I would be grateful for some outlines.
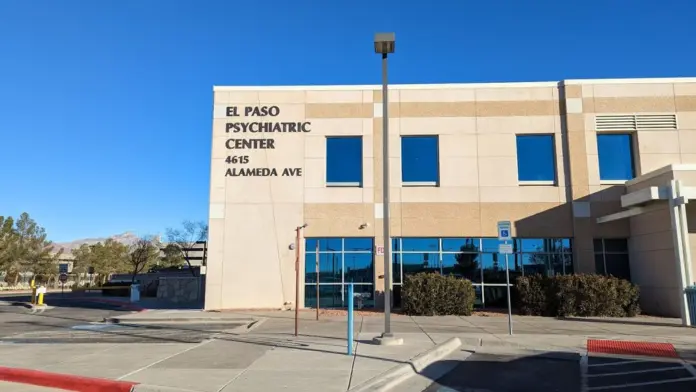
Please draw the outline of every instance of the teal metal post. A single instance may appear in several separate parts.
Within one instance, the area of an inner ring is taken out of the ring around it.
[[[348,295],[347,324],[348,322],[347,331],[347,354],[352,356],[353,352],[353,319],[354,297],[354,287],[352,281],[348,286]]]

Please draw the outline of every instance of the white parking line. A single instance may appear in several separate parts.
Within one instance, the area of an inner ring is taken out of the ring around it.
[[[685,361],[683,361],[683,364],[687,371],[689,371],[695,378],[696,376],[696,368],[694,368],[694,366],[689,363]]]
[[[588,392],[588,376],[587,378],[588,372],[588,354],[586,351],[581,357],[579,365],[580,369],[580,377],[581,383],[580,388],[580,392]]]
[[[611,376],[624,375],[644,373],[651,372],[656,372],[674,370],[680,370],[684,368],[682,365],[674,367],[659,368],[653,369],[647,369],[632,371],[617,372],[613,373],[595,374],[591,374],[587,377],[602,377]]]
[[[629,384],[615,385],[604,386],[594,387],[589,388],[590,391],[599,390],[615,389],[622,388],[642,386],[664,384],[678,382],[687,381],[691,381],[696,380],[696,377],[687,377],[689,378],[684,378],[665,380],[636,383]]]
[[[645,359],[625,360],[613,362],[589,364],[589,356],[586,352],[581,358],[580,362],[581,382],[581,392],[605,390],[666,384],[670,383],[690,381],[696,381],[696,369],[690,364],[685,361],[676,362],[672,362],[675,366],[650,369],[599,374],[589,374],[589,369],[591,368],[634,364],[656,362],[652,359]],[[588,387],[588,380],[591,378],[626,375],[650,372],[657,372],[675,370],[681,370],[686,369],[692,376],[673,379],[651,381],[626,384],[608,385],[592,387]],[[662,362],[666,364],[671,362]]]

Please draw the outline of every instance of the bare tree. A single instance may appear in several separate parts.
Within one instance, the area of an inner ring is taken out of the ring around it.
[[[183,221],[181,229],[174,229],[170,228],[166,230],[166,234],[168,245],[173,245],[178,248],[187,264],[189,269],[194,277],[196,276],[191,264],[191,254],[198,242],[206,240],[208,235],[208,227],[206,223],[202,221],[192,222],[194,221]]]
[[[159,248],[152,239],[148,237],[138,239],[134,244],[130,245],[128,261],[132,269],[132,283],[134,283],[137,275],[144,270],[151,264],[155,262],[159,257]]]

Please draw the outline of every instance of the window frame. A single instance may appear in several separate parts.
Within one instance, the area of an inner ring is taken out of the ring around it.
[[[632,131],[598,131],[596,133],[595,140],[597,148],[597,152],[598,176],[600,185],[621,185],[637,177],[638,173],[638,168],[636,152],[638,150],[636,145],[637,141],[636,132]],[[628,146],[629,150],[631,169],[631,173],[632,177],[627,179],[602,179],[602,170],[600,148],[600,136],[628,136],[629,140]]]
[[[330,188],[339,187],[361,188],[364,187],[364,159],[363,155],[364,139],[362,135],[327,135],[325,138],[326,147],[325,148],[326,154],[325,171],[324,176],[325,186]],[[329,181],[329,139],[337,140],[340,139],[356,139],[360,141],[360,156],[359,160],[360,170],[360,177],[359,181]]]
[[[401,179],[401,187],[439,187],[441,179],[440,156],[439,135],[434,135],[422,134],[420,135],[400,135],[400,139]],[[435,139],[435,151],[436,177],[434,181],[404,181],[404,164],[403,143],[404,139],[414,139],[417,138],[431,138]]]
[[[517,169],[517,175],[518,185],[523,186],[557,186],[558,182],[558,160],[556,154],[556,138],[554,133],[529,133],[525,134],[515,134]],[[520,161],[519,138],[524,138],[527,137],[550,137],[551,141],[551,152],[552,160],[551,165],[553,174],[551,180],[524,180],[520,179]]]
[[[497,237],[424,237],[392,237],[392,267],[395,262],[394,255],[399,254],[438,254],[437,264],[442,270],[443,254],[458,254],[463,253],[472,254],[476,254],[480,257],[485,254],[499,254],[499,252],[491,251],[484,247],[484,241],[489,240],[498,242]],[[571,259],[572,271],[567,271],[565,263],[563,265],[563,274],[574,274],[575,262],[573,252],[573,238],[567,237],[531,238],[514,237],[513,241],[515,252],[511,255],[514,263],[514,257],[521,257],[527,254],[552,255],[570,256]],[[539,239],[546,241],[553,240],[568,240],[568,252],[561,244],[561,251],[552,251],[548,250],[536,251],[522,250],[522,242],[526,240],[537,240]],[[439,241],[436,249],[422,250],[403,250],[402,239],[435,239]],[[460,251],[443,250],[443,240],[461,239],[471,239],[477,247],[477,251],[464,252]],[[397,283],[392,281],[393,285],[402,284],[404,276],[403,273],[403,261],[398,257],[400,272],[401,282]],[[500,284],[483,282],[482,284],[495,286]],[[481,274],[483,274],[483,267],[480,265]],[[524,276],[524,272],[520,275]]]
[[[601,241],[601,249],[594,249],[593,250],[593,256],[602,255],[603,272],[595,271],[595,274],[609,276],[607,272],[607,255],[626,255],[627,259],[629,280],[630,281],[631,276],[630,263],[630,259],[629,238],[601,238],[593,238],[593,248],[594,248],[594,241]],[[626,251],[607,251],[605,240],[620,240],[625,241],[626,245]],[[596,265],[595,268],[596,271]]]

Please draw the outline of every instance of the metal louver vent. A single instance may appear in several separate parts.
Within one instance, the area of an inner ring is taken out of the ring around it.
[[[606,131],[617,130],[642,130],[677,129],[677,122],[675,114],[636,114],[634,115],[600,115],[596,116],[596,130],[602,130]]]

